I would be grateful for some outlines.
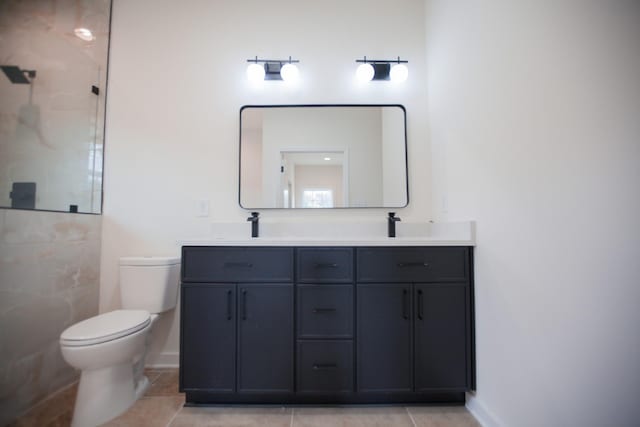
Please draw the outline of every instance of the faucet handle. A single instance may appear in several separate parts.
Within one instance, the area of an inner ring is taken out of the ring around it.
[[[247,218],[247,221],[258,221],[259,217],[259,212],[251,212],[251,216]]]
[[[396,213],[394,212],[389,212],[388,215],[388,219],[391,221],[401,221],[401,219],[400,217],[396,217]]]

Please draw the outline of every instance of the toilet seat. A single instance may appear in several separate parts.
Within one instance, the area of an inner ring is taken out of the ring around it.
[[[151,317],[149,312],[144,310],[114,310],[82,321],[68,328],[61,334],[60,341],[61,345],[77,347],[82,346],[88,346],[108,342],[134,333],[148,326],[151,322]]]

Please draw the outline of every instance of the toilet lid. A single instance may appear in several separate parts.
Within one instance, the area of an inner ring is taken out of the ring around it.
[[[61,335],[60,340],[61,344],[69,346],[83,346],[97,344],[106,342],[135,333],[148,325],[151,321],[149,312],[144,310],[117,310],[106,313],[87,319],[69,327]]]

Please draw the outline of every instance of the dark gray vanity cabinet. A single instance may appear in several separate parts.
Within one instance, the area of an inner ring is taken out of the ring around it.
[[[358,376],[359,392],[386,392],[412,391],[416,392],[465,391],[473,387],[471,255],[471,247],[422,247],[418,248],[358,248],[357,253],[357,272]]]
[[[181,300],[181,318],[180,389],[186,391],[229,394],[284,394],[293,392],[294,339],[293,298],[293,253],[291,248],[227,248],[193,247],[183,249]],[[243,279],[242,283],[232,283],[234,278]],[[285,283],[270,283],[274,281],[282,281]]]
[[[240,284],[238,288],[238,336],[237,341],[238,359],[237,381],[239,393],[288,393],[293,391],[293,286],[289,284]]]
[[[415,391],[444,390],[466,390],[469,386],[467,382],[467,353],[471,350],[468,346],[467,338],[468,328],[466,315],[461,317],[460,313],[466,313],[469,305],[468,298],[469,289],[465,283],[453,284],[445,284],[435,283],[414,285],[414,298],[416,298],[414,319]]]
[[[357,353],[357,371],[358,391],[382,393],[409,392],[413,390],[413,371],[412,340],[413,330],[411,312],[411,287],[395,284],[357,284],[357,322],[358,326]]]
[[[236,391],[236,381],[235,377],[236,365],[236,286],[220,284],[189,284],[183,283],[181,294],[181,342],[180,363],[181,385],[186,389],[207,389],[212,392],[231,393]]]
[[[464,392],[475,389],[473,323],[473,255],[471,247],[185,247],[182,255],[180,389],[186,392],[186,404],[237,403],[379,403],[464,402]]]
[[[297,331],[297,370],[296,393],[300,396],[342,396],[354,393],[354,343],[354,248],[328,247],[326,248],[296,248],[296,283],[297,303],[296,307]]]

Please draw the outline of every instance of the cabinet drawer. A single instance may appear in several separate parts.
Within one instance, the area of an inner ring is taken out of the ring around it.
[[[469,255],[467,247],[413,247],[391,248],[357,248],[357,267],[358,275],[357,280],[364,283],[371,282],[389,283],[406,282],[459,282],[468,280],[468,259]]]
[[[297,318],[298,338],[351,338],[353,334],[353,287],[342,285],[297,285]]]
[[[293,278],[293,248],[267,247],[183,247],[182,256],[183,263],[182,268],[182,282],[291,282]]]
[[[298,352],[297,363],[297,389],[298,393],[353,392],[353,346],[352,341],[298,341],[297,348]]]
[[[297,281],[300,283],[348,283],[353,281],[353,248],[299,248],[297,251]]]

